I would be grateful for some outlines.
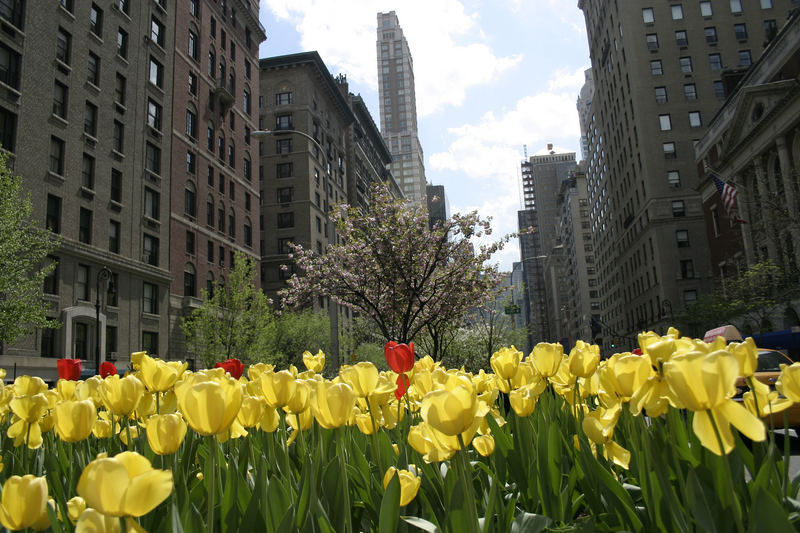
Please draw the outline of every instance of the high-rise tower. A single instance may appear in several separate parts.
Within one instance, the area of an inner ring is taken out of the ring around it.
[[[392,173],[407,198],[420,200],[426,193],[423,153],[418,136],[413,62],[407,41],[394,11],[377,14],[377,55],[381,127],[381,133],[389,146],[393,159],[391,167]]]

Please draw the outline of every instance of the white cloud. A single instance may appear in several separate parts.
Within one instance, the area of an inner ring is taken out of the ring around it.
[[[421,0],[407,0],[397,7],[387,0],[342,0],[338,2],[323,0],[261,0],[262,9],[271,10],[276,18],[293,21],[301,38],[303,50],[317,50],[333,74],[345,73],[349,80],[377,89],[377,13],[395,10],[410,47],[413,60],[418,115],[422,117],[433,113],[447,106],[463,105],[468,88],[493,82],[501,74],[517,65],[522,59],[520,54],[499,58],[485,42],[485,35],[477,25],[477,14],[466,12],[463,4],[457,0],[439,0],[432,2]]]
[[[585,82],[585,67],[581,67],[570,73],[568,69],[560,69],[556,71],[548,82],[548,91],[568,90],[577,94]]]

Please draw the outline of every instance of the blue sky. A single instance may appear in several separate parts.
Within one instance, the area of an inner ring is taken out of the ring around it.
[[[333,75],[346,74],[351,92],[362,95],[377,124],[379,120],[377,87],[376,20],[378,12],[396,11],[414,59],[419,134],[425,157],[426,177],[430,183],[444,185],[452,212],[477,210],[484,217],[491,217],[495,236],[516,231],[516,212],[520,206],[519,162],[523,159],[523,145],[527,145],[529,155],[542,152],[550,142],[559,150],[579,152],[579,126],[575,102],[584,78],[583,71],[590,66],[583,16],[575,0],[404,0],[395,3],[380,0],[261,0],[260,18],[268,37],[260,48],[260,58],[316,49]],[[494,258],[503,270],[510,270],[513,261],[520,257],[515,239]]]

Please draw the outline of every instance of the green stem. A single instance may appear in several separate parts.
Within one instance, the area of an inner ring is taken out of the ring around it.
[[[209,504],[208,508],[206,529],[208,533],[215,531],[215,518],[216,492],[216,437],[212,435],[209,438],[209,459],[211,462],[211,466],[209,474],[209,478],[207,487]]]
[[[478,533],[478,518],[476,506],[476,499],[472,482],[471,469],[467,460],[467,452],[465,444],[461,434],[458,434],[458,441],[461,449],[457,452],[460,474],[465,485],[465,500],[463,503],[467,508],[469,515],[470,532]]]
[[[742,511],[736,494],[729,462],[725,453],[721,435],[718,426],[711,410],[709,408],[706,412],[710,419],[717,439],[720,451],[720,460],[722,461],[726,479],[726,483],[730,489],[731,505],[738,533],[744,533],[745,530],[742,519]]]
[[[352,533],[353,529],[352,522],[352,510],[350,500],[348,477],[347,473],[345,456],[346,450],[344,441],[346,434],[346,428],[343,427],[338,429],[337,434],[338,456],[340,468],[340,474],[344,501],[345,525],[345,533]]]

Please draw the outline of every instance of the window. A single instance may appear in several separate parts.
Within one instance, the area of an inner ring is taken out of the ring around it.
[[[149,81],[153,84],[160,88],[163,88],[163,66],[156,59],[151,56],[149,62]]]
[[[197,35],[191,30],[189,30],[188,35],[188,53],[191,58],[195,60],[199,60],[199,44]]]
[[[24,1],[20,0],[8,1],[0,2],[0,17],[4,18],[9,23],[20,29],[22,29]],[[61,5],[70,12],[72,12],[72,5],[71,0],[61,0]],[[65,3],[69,3],[68,7]]]
[[[71,35],[60,27],[57,34],[56,53],[56,58],[64,64],[69,65],[71,60]]]
[[[276,93],[275,98],[275,105],[288,105],[292,103],[292,92],[283,92],[281,93]]]
[[[679,171],[668,171],[667,176],[668,184],[673,187],[680,187],[680,180]]]
[[[186,115],[186,134],[193,140],[197,139],[197,115],[191,110],[187,108]]]
[[[123,202],[122,201],[122,175],[120,171],[116,169],[112,169],[111,172],[110,197],[112,201],[119,203]]]
[[[195,297],[196,295],[196,272],[195,267],[190,263],[186,263],[184,270],[184,296]]]
[[[293,212],[288,212],[284,213],[277,213],[277,228],[289,228],[294,227],[294,216]]]
[[[693,112],[689,112],[689,121],[690,127],[699,127],[702,125],[701,120],[701,115],[699,111],[691,111]]]
[[[680,69],[682,73],[691,73],[692,71],[692,65],[691,58],[689,57],[681,57],[679,60],[680,65]]]
[[[734,24],[734,30],[736,38],[741,41],[747,40],[747,33],[746,24],[742,23],[738,24]]]
[[[50,171],[55,174],[62,176],[64,173],[64,168],[65,146],[64,141],[54,136],[51,136],[50,165]]]
[[[742,4],[741,0],[730,0],[730,5],[731,13],[733,14],[737,14],[742,13]]]
[[[196,171],[196,157],[194,153],[195,152],[187,151],[187,159],[186,157],[187,165],[187,172],[193,175]]]
[[[697,291],[693,289],[691,290],[685,290],[683,293],[684,306],[688,306],[696,303],[697,299]]]
[[[643,8],[642,10],[642,14],[643,22],[646,24],[650,24],[654,23],[654,12],[653,8]]]
[[[79,264],[77,268],[77,272],[75,290],[77,300],[89,301],[89,277],[90,266]]]
[[[251,79],[251,65],[250,61],[246,60],[245,60],[244,64],[245,68],[245,75],[247,79]]]
[[[152,99],[148,97],[147,110],[147,124],[151,127],[157,130],[161,131],[161,125],[162,107],[156,102]]]
[[[198,1],[196,0],[190,0],[189,3],[189,11],[192,16],[197,17],[198,15]]]
[[[87,81],[96,86],[100,86],[99,85],[100,58],[90,51],[88,54]]]
[[[218,263],[220,267],[224,267],[225,265],[225,249],[221,244],[218,249]],[[222,280],[220,280],[221,284]]]
[[[276,141],[276,152],[279,154],[286,154],[290,153],[292,149],[291,146],[291,139],[281,139]]]
[[[114,120],[113,125],[113,136],[112,140],[113,144],[113,149],[120,154],[124,153],[124,124],[117,120]]]
[[[659,49],[658,48],[658,38],[657,34],[653,33],[646,35],[646,40],[648,49],[653,50]]]
[[[777,33],[777,24],[775,20],[765,20],[764,23],[765,37],[767,41],[771,41],[775,37]]]
[[[79,217],[79,229],[78,233],[79,241],[86,244],[91,244],[92,234],[92,211],[85,208],[80,208]]]
[[[128,34],[122,28],[118,28],[117,41],[117,55],[124,59],[127,59],[128,53]]]
[[[249,220],[245,220],[243,228],[243,232],[244,244],[248,247],[252,247],[252,228]]]
[[[153,220],[160,220],[160,197],[159,193],[149,188],[145,188],[145,196],[144,215]]]
[[[739,58],[739,67],[748,67],[752,64],[751,53],[749,50],[742,50],[738,52]]]
[[[711,17],[713,13],[712,10],[712,5],[711,1],[702,1],[701,0],[700,5],[701,16],[706,17]]]
[[[720,218],[719,213],[716,206],[711,208],[712,224],[715,238],[720,236]]]
[[[128,14],[129,14],[129,0],[115,0],[114,4],[115,3],[123,13]],[[159,0],[159,4],[163,5],[163,0]]]
[[[221,134],[218,138],[218,157],[224,164],[224,147],[225,145],[224,138]]]
[[[251,181],[252,180],[251,171],[251,162],[250,160],[246,155],[243,160],[243,171],[244,177],[247,181]]]
[[[195,233],[191,231],[187,230],[186,233],[186,253],[191,255],[195,255],[196,250],[195,245]]]
[[[244,112],[249,115],[251,114],[251,96],[249,91],[245,87],[243,94],[243,104]],[[249,66],[249,62],[247,65]]]
[[[153,314],[158,314],[158,304],[157,300],[158,294],[158,287],[155,285],[147,282],[143,282],[143,312]],[[158,335],[154,333],[143,332],[143,346],[150,354],[153,347],[146,348],[148,344],[152,343],[152,341],[148,342],[147,337]]]
[[[208,242],[207,240],[207,258],[208,262],[213,263],[214,261],[214,254],[215,246],[213,242],[214,241],[209,240]]]
[[[196,193],[195,186],[191,182],[187,182],[185,190],[185,194],[184,211],[187,216],[194,218],[196,215]]]
[[[688,230],[676,230],[676,239],[678,247],[689,247],[689,239]]]
[[[663,71],[662,64],[661,60],[652,60],[651,62],[650,60],[651,74],[654,76],[658,76],[663,75]]]
[[[213,49],[209,51],[208,58],[208,75],[214,78],[216,67],[215,53],[214,53]]]
[[[141,346],[144,351],[151,355],[156,355],[158,352],[158,332],[142,331],[142,342]]]
[[[224,206],[220,206],[217,211],[217,229],[221,232],[225,232],[225,215]]]
[[[102,33],[103,11],[99,8],[93,3],[90,9],[90,29],[92,33],[93,33],[102,39]]]
[[[286,163],[277,163],[277,178],[287,178],[293,176],[293,163],[290,162]]]
[[[123,106],[125,105],[126,89],[126,78],[122,75],[120,73],[116,73],[115,90],[115,103]]]
[[[679,20],[683,19],[683,14],[682,5],[678,4],[676,5],[671,5],[671,11],[672,19],[675,20]]]
[[[697,98],[696,84],[684,84],[684,93],[686,100],[696,100]]]
[[[84,152],[82,162],[82,186],[90,190],[94,190],[95,174],[95,158]]]
[[[713,83],[715,96],[719,99],[724,99],[725,97],[725,91],[723,83],[721,80],[715,80]]]
[[[232,239],[235,238],[236,217],[232,209],[230,210],[228,217],[228,229],[229,235]]]
[[[46,266],[53,265],[52,270],[45,276],[43,287],[43,292],[46,294],[58,294],[59,282],[59,274],[58,272],[59,268],[58,257],[48,255],[45,260]]]
[[[292,129],[292,115],[277,115],[276,118],[276,125],[275,129],[278,130]]]
[[[718,42],[716,28],[714,27],[705,27],[704,30],[705,39],[707,43],[712,44],[716,44]]]
[[[664,87],[655,87],[655,98],[657,103],[666,103],[667,101],[667,95],[666,88]]]
[[[661,131],[667,131],[671,130],[671,118],[669,114],[659,115],[659,123]]]
[[[161,149],[148,142],[146,145],[146,155],[145,168],[149,171],[157,175],[160,175],[160,167]]]
[[[210,195],[207,200],[207,217],[206,224],[213,228],[214,226],[214,204],[213,200]]]
[[[159,240],[157,237],[147,234],[143,234],[143,262],[153,266],[158,266],[159,262]]]
[[[235,168],[235,151],[234,146],[231,142],[228,146],[228,163],[231,168]]]
[[[87,101],[85,104],[84,131],[87,134],[93,137],[97,137],[97,106]]]
[[[760,0],[760,3],[761,9],[769,9],[773,7],[773,0]]]
[[[61,211],[61,198],[50,194],[47,194],[47,208],[45,224],[46,229],[54,233],[60,233]]]
[[[682,47],[688,45],[688,41],[687,32],[684,30],[680,30],[675,32],[676,41],[677,45]]]
[[[674,142],[662,142],[662,147],[665,159],[676,159],[676,147]]]
[[[289,203],[293,201],[293,187],[285,187],[277,189],[277,202],[282,204]]]
[[[721,55],[718,53],[709,54],[709,58],[710,66],[711,70],[722,70],[722,64]]]
[[[121,229],[120,222],[111,220],[109,224],[109,250],[113,253],[119,253],[120,249],[120,235]]]
[[[161,47],[163,48],[165,43],[165,29],[163,24],[154,16],[151,17],[151,22],[150,39]]]
[[[55,81],[54,89],[53,110],[53,114],[61,118],[66,119],[67,117],[67,105],[68,91],[67,86],[58,81]]]
[[[198,83],[198,79],[196,74],[190,71],[189,76],[189,91],[191,95],[197,96]]]
[[[673,217],[681,217],[685,216],[685,204],[683,200],[673,200],[671,204]]]
[[[245,208],[248,213],[251,209],[251,197],[250,193],[246,192],[245,193]]]

